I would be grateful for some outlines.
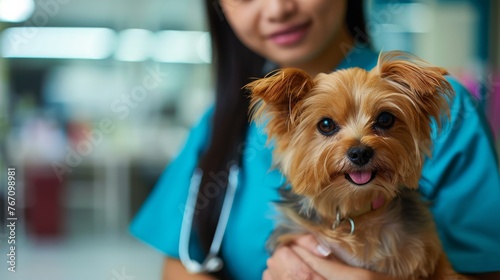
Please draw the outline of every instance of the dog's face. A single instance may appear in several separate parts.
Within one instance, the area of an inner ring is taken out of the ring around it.
[[[314,205],[326,212],[332,211],[331,206],[362,211],[378,198],[389,200],[396,196],[401,187],[417,189],[424,157],[430,150],[431,118],[439,120],[443,112],[447,112],[448,100],[452,95],[452,88],[445,78],[446,70],[431,66],[416,58],[399,52],[392,52],[381,56],[378,65],[370,72],[357,68],[338,71],[328,74],[320,74],[313,79],[299,69],[284,69],[269,77],[253,82],[247,86],[252,92],[252,101],[255,119],[264,114],[263,120],[268,120],[266,130],[275,141],[275,159],[296,193],[309,197]]]

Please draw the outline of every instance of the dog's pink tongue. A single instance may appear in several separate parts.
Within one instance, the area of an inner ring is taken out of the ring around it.
[[[372,209],[375,210],[381,207],[385,204],[385,196],[384,198],[383,194],[379,194],[376,199],[375,198],[372,202]]]
[[[357,184],[361,185],[366,183],[371,179],[372,173],[370,172],[351,172],[353,173],[349,173],[350,178]]]

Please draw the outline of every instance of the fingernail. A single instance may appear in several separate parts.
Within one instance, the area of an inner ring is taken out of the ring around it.
[[[320,243],[316,248],[318,253],[321,255],[325,257],[329,256],[331,253],[331,251],[327,248],[323,246]]]

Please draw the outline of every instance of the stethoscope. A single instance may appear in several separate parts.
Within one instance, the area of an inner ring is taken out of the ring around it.
[[[223,266],[223,260],[217,256],[220,250],[221,245],[230,214],[236,191],[238,180],[239,169],[237,165],[232,165],[229,170],[228,183],[221,211],[214,236],[208,254],[205,259],[201,264],[195,260],[192,260],[189,255],[189,242],[191,234],[193,217],[196,207],[196,201],[198,194],[201,180],[203,173],[201,169],[196,169],[191,179],[186,205],[184,211],[180,234],[179,247],[179,256],[182,263],[188,272],[192,273],[213,272],[219,271]]]

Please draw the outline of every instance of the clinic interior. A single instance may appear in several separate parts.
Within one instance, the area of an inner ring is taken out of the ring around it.
[[[0,270],[0,279],[29,279],[50,275],[52,279],[119,279],[124,274],[141,279],[159,279],[163,255],[129,236],[127,225],[153,187],[161,172],[182,146],[191,127],[213,100],[210,46],[201,0],[105,0],[0,0],[0,166],[3,171],[12,166],[16,168],[16,210],[19,218],[16,230],[18,262],[18,273],[5,278],[6,270]],[[476,110],[483,110],[490,121],[498,149],[500,145],[500,5],[497,1],[447,0],[372,0],[367,3],[367,27],[377,49],[410,51],[435,64],[446,67],[468,88],[478,101]],[[0,187],[0,252],[3,257],[8,234],[5,225],[7,188]],[[1,181],[6,182],[6,172],[2,172]]]

